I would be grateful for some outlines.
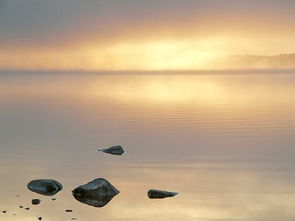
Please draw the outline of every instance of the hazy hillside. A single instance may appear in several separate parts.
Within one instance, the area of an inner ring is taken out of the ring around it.
[[[295,54],[279,54],[281,55],[271,56],[264,56],[248,55],[234,56],[230,56],[225,59],[221,61],[220,66],[221,68],[228,69],[295,69]]]

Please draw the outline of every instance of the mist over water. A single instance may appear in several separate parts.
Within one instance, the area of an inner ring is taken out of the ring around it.
[[[112,221],[119,220],[180,221],[275,221],[280,220],[293,221],[295,216],[295,175],[294,171],[295,123],[295,75],[275,73],[271,74],[216,74],[188,75],[180,72],[172,75],[125,74],[73,75],[62,74],[0,75],[0,175],[1,179],[0,210],[8,210],[9,214],[0,214],[0,220],[37,220],[36,216],[40,215],[46,220],[69,220],[73,217],[89,221],[101,219]],[[78,202],[70,195],[73,189],[98,177],[107,178],[121,193],[103,208],[93,208]],[[57,200],[53,203],[49,197],[40,197],[26,189],[26,185],[31,179],[50,178],[60,181],[64,186],[64,190],[56,195]],[[163,189],[180,192],[177,197],[161,200],[149,200],[145,194],[149,188]],[[101,153],[96,150],[114,145],[122,145],[127,153],[119,157]],[[42,203],[28,211],[18,209],[19,205],[30,205],[31,198],[42,198]],[[74,214],[65,214],[64,209],[74,209]]]

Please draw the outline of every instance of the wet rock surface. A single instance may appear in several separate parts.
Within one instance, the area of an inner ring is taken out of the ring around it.
[[[72,191],[72,193],[75,199],[82,203],[92,206],[97,207],[102,207],[109,203],[113,197],[120,193],[119,192],[110,182],[105,179],[101,178],[98,178],[84,185],[82,185],[76,188]]]
[[[102,151],[102,152],[114,155],[121,155],[125,152],[123,148],[121,147],[123,146],[116,145],[118,146],[114,146],[107,148],[98,150],[98,151]]]
[[[63,189],[63,186],[57,181],[50,179],[40,179],[38,180],[34,180],[30,182],[29,182],[27,186],[29,190],[36,193],[48,196],[52,196]]]
[[[162,190],[150,189],[147,194],[150,199],[158,199],[170,197],[176,196],[179,193],[175,192],[164,191]]]

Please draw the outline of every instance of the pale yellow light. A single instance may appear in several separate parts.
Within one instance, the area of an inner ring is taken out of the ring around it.
[[[197,38],[192,38],[184,40],[164,40],[142,41],[132,42],[128,41],[124,41],[117,43],[109,43],[105,45],[91,43],[88,45],[80,45],[70,48],[58,50],[49,50],[7,51],[0,52],[0,69],[16,69],[39,70],[116,70],[147,70],[151,71],[156,70],[200,70],[233,69],[245,69],[249,68],[249,63],[239,63],[232,61],[229,55],[242,54],[248,53],[250,42],[246,39],[240,38],[218,37],[210,37],[201,39]],[[251,49],[262,47],[256,42],[252,43]],[[258,63],[254,68],[268,68]]]
[[[103,50],[101,49],[91,50],[90,54],[96,54],[96,63],[97,67],[105,65],[105,69],[117,69],[124,70],[128,69],[139,70],[178,70],[201,69],[209,69],[213,67],[216,60],[225,55],[224,50],[220,50],[225,40],[221,39],[210,39],[212,40],[193,42],[195,41],[172,41],[152,42],[130,43],[118,44]]]

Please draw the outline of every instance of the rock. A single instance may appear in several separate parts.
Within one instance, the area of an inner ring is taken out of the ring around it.
[[[98,207],[102,207],[106,205],[112,198],[118,194],[119,194],[119,192],[111,183],[106,180],[102,178],[98,178],[84,185],[82,185],[76,188],[72,191],[74,198],[80,202],[91,206]]]
[[[73,212],[73,210],[67,209],[66,208],[65,212]]]
[[[44,195],[48,196],[52,196],[63,189],[63,185],[58,182],[54,180],[48,179],[41,179],[37,180],[34,180],[29,183],[28,183],[27,187],[33,192]]]
[[[5,210],[3,211],[1,212],[3,213],[7,213],[7,211]]]
[[[125,152],[123,148],[121,147],[123,146],[121,146],[117,145],[119,146],[113,146],[105,149],[101,149],[97,151],[102,151],[102,152],[114,155],[121,155]]]
[[[26,210],[30,210],[30,208],[28,207],[26,208],[24,209]]]
[[[42,220],[42,217],[38,217],[38,220]]]
[[[23,208],[25,206],[19,206],[19,208]]]
[[[41,200],[39,199],[32,199],[31,203],[34,205],[39,205],[41,202]]]
[[[55,201],[56,199],[57,198],[52,198],[52,201]]]
[[[160,190],[150,189],[147,194],[150,199],[152,199],[163,198],[176,196],[179,193],[175,192],[171,192]]]

